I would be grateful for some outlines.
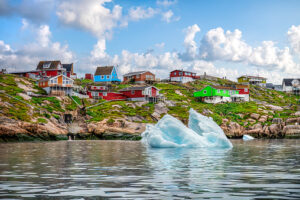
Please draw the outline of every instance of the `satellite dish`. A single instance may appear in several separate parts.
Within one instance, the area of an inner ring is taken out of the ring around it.
[[[298,87],[300,84],[299,80],[295,79],[292,81],[292,86],[294,87]]]

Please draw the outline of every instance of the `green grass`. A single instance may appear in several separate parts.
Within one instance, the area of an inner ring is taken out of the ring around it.
[[[38,123],[42,123],[47,124],[48,122],[46,119],[42,118],[38,118],[37,121]]]
[[[45,102],[43,101],[47,101],[51,103],[50,104],[44,105],[41,107],[43,108],[50,112],[51,114],[54,111],[60,112],[64,112],[64,111],[61,106],[60,101],[55,97],[32,97],[31,101],[33,104],[41,106],[43,102],[44,104]]]

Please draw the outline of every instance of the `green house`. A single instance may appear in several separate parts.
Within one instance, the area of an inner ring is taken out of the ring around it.
[[[193,96],[198,98],[202,101],[207,103],[211,103],[230,102],[235,101],[239,98],[243,98],[240,96],[239,97],[239,92],[237,89],[229,87],[219,86],[207,86],[201,90],[194,93]]]

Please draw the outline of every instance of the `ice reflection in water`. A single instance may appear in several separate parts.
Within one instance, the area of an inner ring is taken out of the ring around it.
[[[146,148],[139,142],[111,141],[73,141],[30,143],[18,143],[0,144],[0,198],[30,198],[35,197],[42,198],[67,199],[82,197],[100,197],[132,199],[139,198],[170,199],[186,197],[190,198],[233,199],[251,199],[264,197],[268,199],[281,198],[300,199],[300,157],[299,153],[300,147],[298,140],[257,140],[247,142],[233,141],[234,148],[225,151],[199,148],[191,149],[187,148],[157,149]]]

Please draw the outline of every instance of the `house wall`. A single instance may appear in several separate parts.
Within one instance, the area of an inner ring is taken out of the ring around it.
[[[90,97],[88,98],[92,98],[95,96],[92,96],[92,92],[96,93],[96,96],[106,100],[126,100],[126,95],[125,97],[122,93],[108,92],[92,91],[88,91],[87,94]],[[104,97],[104,93],[106,93],[106,94]]]
[[[194,93],[194,97],[199,97],[212,96],[213,95],[212,91],[212,87],[208,86],[203,89]]]
[[[143,95],[142,90],[135,90],[133,94],[132,91],[121,91],[122,94],[128,98],[134,98],[145,97],[145,95]]]
[[[144,73],[131,76],[124,76],[124,81],[127,81],[132,79],[137,83],[143,83],[147,80],[153,80],[154,82],[155,78],[155,75],[150,72],[146,72]],[[152,76],[152,78],[149,78],[149,76]],[[148,75],[148,79],[147,77]]]
[[[46,76],[53,77],[58,75],[58,70],[48,70],[50,71],[45,71]]]
[[[85,74],[85,79],[93,80],[94,78],[92,74]]]
[[[194,81],[194,79],[190,77],[186,77],[183,76],[179,77],[172,77],[171,76],[170,81],[179,82],[185,83]]]
[[[153,87],[151,89],[151,97],[156,97],[157,95],[157,89]]]
[[[114,67],[112,71],[113,72],[109,75],[95,75],[94,78],[94,82],[110,82],[114,81],[121,82],[121,80],[119,79],[116,71]]]

